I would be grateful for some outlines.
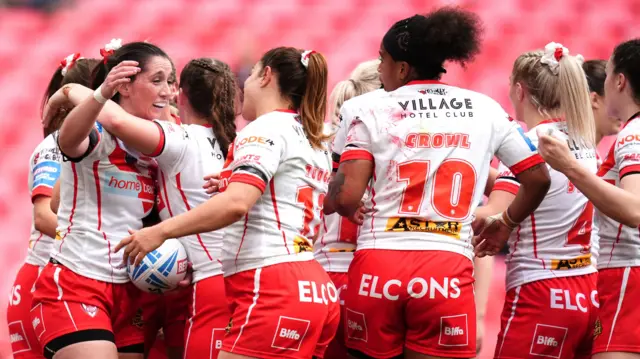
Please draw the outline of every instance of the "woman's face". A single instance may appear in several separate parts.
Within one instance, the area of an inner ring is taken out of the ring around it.
[[[619,90],[617,84],[619,75],[614,72],[613,56],[611,57],[607,63],[605,70],[606,74],[604,85],[604,100],[606,112],[608,116],[615,118],[620,118],[619,113],[620,104],[621,96],[625,96],[623,92]]]
[[[136,116],[150,120],[161,118],[165,107],[169,106],[169,102],[173,94],[171,85],[169,84],[172,68],[170,60],[161,56],[155,56],[149,59],[142,71],[129,86],[125,96],[127,103],[127,111]]]
[[[401,78],[401,64],[393,60],[393,59],[385,49],[381,43],[379,53],[380,64],[378,70],[383,87],[387,91],[393,91],[400,87],[404,85],[404,84]]]
[[[513,108],[514,114],[515,119],[519,121],[523,121],[523,117],[524,108],[520,93],[522,89],[521,85],[513,82],[511,76],[509,79],[509,98],[511,102]]]
[[[262,72],[263,68],[262,64],[259,62],[253,66],[250,76],[245,80],[244,87],[244,96],[242,106],[242,115],[245,120],[252,121],[256,119],[256,102],[260,97],[260,93],[262,89],[261,83],[262,81]]]
[[[609,116],[606,109],[605,105],[605,97],[601,96],[596,93],[591,93],[592,105],[592,109],[595,121],[597,135],[601,138],[603,137],[617,134],[620,130],[621,126],[621,120],[617,118]]]

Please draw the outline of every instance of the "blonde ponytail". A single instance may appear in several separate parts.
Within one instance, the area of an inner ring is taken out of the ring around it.
[[[333,108],[332,124],[333,126],[332,133],[334,133],[339,125],[339,117],[340,109],[345,101],[349,99],[372,91],[381,88],[381,82],[379,76],[378,68],[381,60],[375,59],[360,63],[352,72],[349,79],[338,82],[335,86],[330,97],[330,102]]]
[[[551,43],[543,50],[528,52],[520,55],[514,63],[512,74],[512,83],[520,83],[527,91],[530,101],[542,116],[549,118],[556,117],[564,117],[567,124],[569,138],[582,147],[595,148],[595,123],[592,111],[587,80],[581,64],[577,57],[569,55],[567,49],[558,44]]]
[[[591,102],[589,94],[589,89],[586,77],[581,64],[575,56],[565,56],[560,60],[558,90],[561,109],[566,121],[568,130],[569,138],[573,140],[581,147],[595,148],[595,121],[591,107]]]

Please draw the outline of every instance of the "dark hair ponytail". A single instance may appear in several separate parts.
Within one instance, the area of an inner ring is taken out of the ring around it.
[[[270,50],[264,54],[260,62],[264,67],[269,66],[278,76],[278,86],[281,94],[292,102],[293,110],[298,111],[306,136],[313,147],[317,149],[323,148],[323,142],[328,141],[328,136],[324,135],[323,128],[327,104],[327,88],[328,70],[327,63],[323,55],[314,51],[307,52],[291,47],[278,47]],[[306,67],[303,63],[303,55],[309,58]]]
[[[388,30],[383,39],[383,45],[385,49],[395,61],[405,61],[415,69],[418,79],[439,79],[442,74],[446,72],[443,66],[445,61],[451,61],[458,62],[463,66],[480,52],[480,39],[482,31],[482,22],[476,14],[456,7],[443,7],[424,15],[417,15],[397,22]]]
[[[63,67],[61,66],[57,68],[49,82],[41,103],[41,116],[44,116],[44,110],[49,99],[52,96],[63,86],[70,83],[76,83],[87,87],[91,86],[92,73],[100,61],[96,59],[92,59],[78,58],[73,64],[69,66],[65,75],[62,74]],[[46,137],[53,132],[60,128],[64,119],[64,114],[60,114],[55,117],[47,127],[43,128],[44,133],[44,137]]]
[[[604,83],[606,76],[606,60],[590,60],[583,62],[582,67],[586,76],[589,89],[590,92],[594,92],[601,96],[604,96]]]
[[[235,76],[227,64],[218,60],[206,58],[201,58],[190,61],[183,69],[180,75],[180,85],[186,96],[192,109],[199,115],[205,118],[211,125],[216,139],[225,158],[227,157],[228,148],[235,138],[236,134],[235,119],[237,115],[237,108],[236,103],[238,88]]]

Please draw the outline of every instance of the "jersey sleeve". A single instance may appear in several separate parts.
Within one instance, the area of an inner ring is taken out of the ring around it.
[[[615,161],[619,171],[619,178],[620,180],[628,175],[640,173],[640,130],[630,129],[627,127],[624,132],[619,135],[615,144]]]
[[[353,118],[352,111],[348,104],[342,106],[339,116],[339,126],[334,136],[333,141],[331,146],[332,154],[332,163],[334,171],[336,171],[339,165],[341,156],[344,150],[346,143],[349,128],[349,124],[352,123]]]
[[[33,156],[30,176],[32,177],[31,200],[34,201],[36,197],[41,196],[51,197],[53,188],[61,173],[60,155],[56,148],[40,150]]]
[[[519,182],[509,168],[502,163],[499,164],[498,171],[498,177],[497,177],[492,191],[503,191],[511,193],[515,195],[518,191],[520,186]]]
[[[271,180],[275,174],[284,156],[285,148],[285,139],[272,124],[267,126],[256,123],[252,123],[241,131],[237,136],[233,145],[233,160],[228,168],[232,171],[228,183],[238,182],[253,185],[259,189],[264,193],[266,186]]]
[[[528,169],[545,162],[537,152],[537,148],[528,136],[524,132],[521,126],[515,121],[511,119],[503,112],[501,116],[497,121],[495,128],[499,142],[495,153],[498,158],[512,173],[515,176]]]
[[[189,146],[189,135],[186,127],[166,121],[155,120],[154,122],[157,126],[160,133],[160,140],[156,149],[148,156],[154,157],[165,173],[169,173],[180,172],[176,169],[188,153]]]
[[[352,160],[368,160],[373,161],[372,141],[371,134],[367,126],[359,117],[355,117],[350,124],[348,130],[344,149],[341,156],[341,162]]]
[[[76,163],[81,163],[86,159],[88,163],[101,159],[112,153],[116,146],[116,140],[114,136],[107,132],[99,122],[96,122],[89,135],[89,145],[85,153],[79,157],[74,158],[67,156],[63,153],[62,153],[64,161],[70,161]]]

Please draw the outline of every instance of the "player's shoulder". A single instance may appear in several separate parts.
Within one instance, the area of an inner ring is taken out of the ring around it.
[[[343,103],[342,107],[348,111],[359,110],[364,107],[368,107],[377,103],[373,101],[379,100],[385,98],[390,98],[390,93],[385,91],[384,89],[378,89],[373,91],[353,97],[347,100]]]
[[[622,149],[620,148],[631,146],[635,148],[638,145],[640,145],[640,119],[635,119],[625,124],[618,134],[614,143],[614,148],[617,150]]]

